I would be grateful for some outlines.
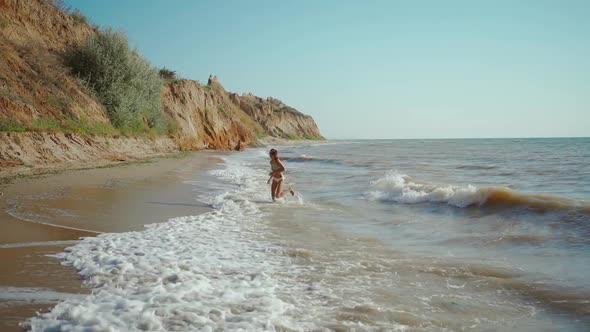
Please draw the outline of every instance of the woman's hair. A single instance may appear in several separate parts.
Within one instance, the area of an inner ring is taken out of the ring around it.
[[[269,155],[277,155],[278,151],[277,150],[273,148],[274,149],[271,149],[269,153],[271,154]]]

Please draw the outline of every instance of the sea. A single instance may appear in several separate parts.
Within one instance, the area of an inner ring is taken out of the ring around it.
[[[198,180],[185,174],[184,182],[195,186],[190,200],[207,204],[214,210],[201,215],[183,215],[148,226],[142,231],[103,234],[83,239],[57,257],[78,271],[93,294],[66,299],[47,312],[27,322],[34,331],[491,331],[590,331],[590,138],[541,138],[531,139],[365,140],[315,142],[288,146],[275,146],[286,168],[284,184],[297,192],[272,203],[268,182],[270,147],[249,149],[244,152],[219,154],[224,161]]]

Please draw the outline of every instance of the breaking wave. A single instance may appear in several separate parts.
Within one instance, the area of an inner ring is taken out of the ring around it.
[[[383,177],[371,183],[373,191],[367,192],[366,197],[373,200],[412,204],[429,202],[440,203],[446,203],[452,206],[463,208],[470,206],[498,206],[525,207],[541,211],[562,210],[576,210],[586,213],[590,213],[590,202],[555,195],[543,194],[520,193],[504,187],[490,187],[478,188],[472,185],[462,186],[429,184],[417,181],[409,176],[395,172],[389,172]]]

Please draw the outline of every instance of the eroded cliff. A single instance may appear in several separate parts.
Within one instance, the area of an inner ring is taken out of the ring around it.
[[[57,9],[50,1],[32,0],[28,1],[8,0],[0,0],[0,121],[26,124],[34,119],[51,118],[61,121],[66,118],[78,121],[82,119],[95,122],[109,122],[104,109],[91,95],[88,88],[76,77],[70,74],[68,70],[63,64],[63,54],[67,49],[80,46],[86,38],[95,33],[86,23],[78,22],[71,16]]]
[[[249,94],[240,95],[226,92],[217,77],[211,75],[206,86],[191,80],[181,80],[165,85],[163,96],[163,112],[171,118],[177,127],[178,133],[175,137],[181,147],[188,148],[241,149],[255,141],[257,137],[268,136],[291,139],[323,139],[315,122],[310,116],[301,113],[278,100],[270,97],[265,99]]]
[[[232,93],[229,98],[242,110],[263,127],[266,134],[276,137],[291,139],[324,139],[321,135],[318,127],[312,117],[304,114],[291,107],[286,105],[280,100],[270,97],[264,99],[248,93],[240,96],[238,94]]]
[[[43,168],[58,164],[81,164],[85,167],[111,160],[124,160],[141,158],[183,150],[211,149],[239,150],[256,142],[259,137],[270,136],[291,139],[323,139],[313,119],[273,98],[262,98],[249,94],[228,93],[216,77],[211,76],[206,86],[188,79],[165,81],[162,91],[162,112],[172,128],[168,135],[155,137],[128,137],[113,129],[106,111],[90,88],[67,67],[64,57],[67,51],[81,46],[85,40],[98,32],[98,28],[89,26],[84,17],[62,8],[50,0],[0,0],[0,177],[5,176],[10,167],[12,174],[19,169]],[[86,128],[95,128],[87,133]]]
[[[245,113],[233,105],[229,99],[228,95],[220,85],[212,84],[203,86],[193,80],[178,80],[178,81],[165,84],[162,101],[163,111],[172,121],[177,132],[173,136],[180,148],[185,149],[200,149],[204,148],[217,149],[230,149],[241,150],[255,139],[257,134],[262,133],[262,128],[258,125]]]

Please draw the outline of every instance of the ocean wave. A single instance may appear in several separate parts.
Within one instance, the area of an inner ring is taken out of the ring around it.
[[[586,213],[590,213],[590,202],[555,195],[524,193],[517,192],[505,187],[490,187],[478,188],[472,185],[462,186],[429,184],[416,181],[409,176],[395,172],[389,172],[383,177],[371,183],[372,190],[365,195],[370,199],[408,204],[426,203],[424,202],[446,203],[452,206],[463,208],[471,206],[500,206],[525,207],[541,211],[562,210],[576,210]]]
[[[497,168],[495,165],[477,165],[467,164],[465,165],[460,165],[455,168],[458,169],[477,170],[489,170]]]
[[[284,161],[295,163],[314,162],[329,164],[338,164],[336,165],[342,164],[342,162],[338,160],[332,159],[319,158],[311,156],[302,155],[298,157],[281,157],[280,159]]]

